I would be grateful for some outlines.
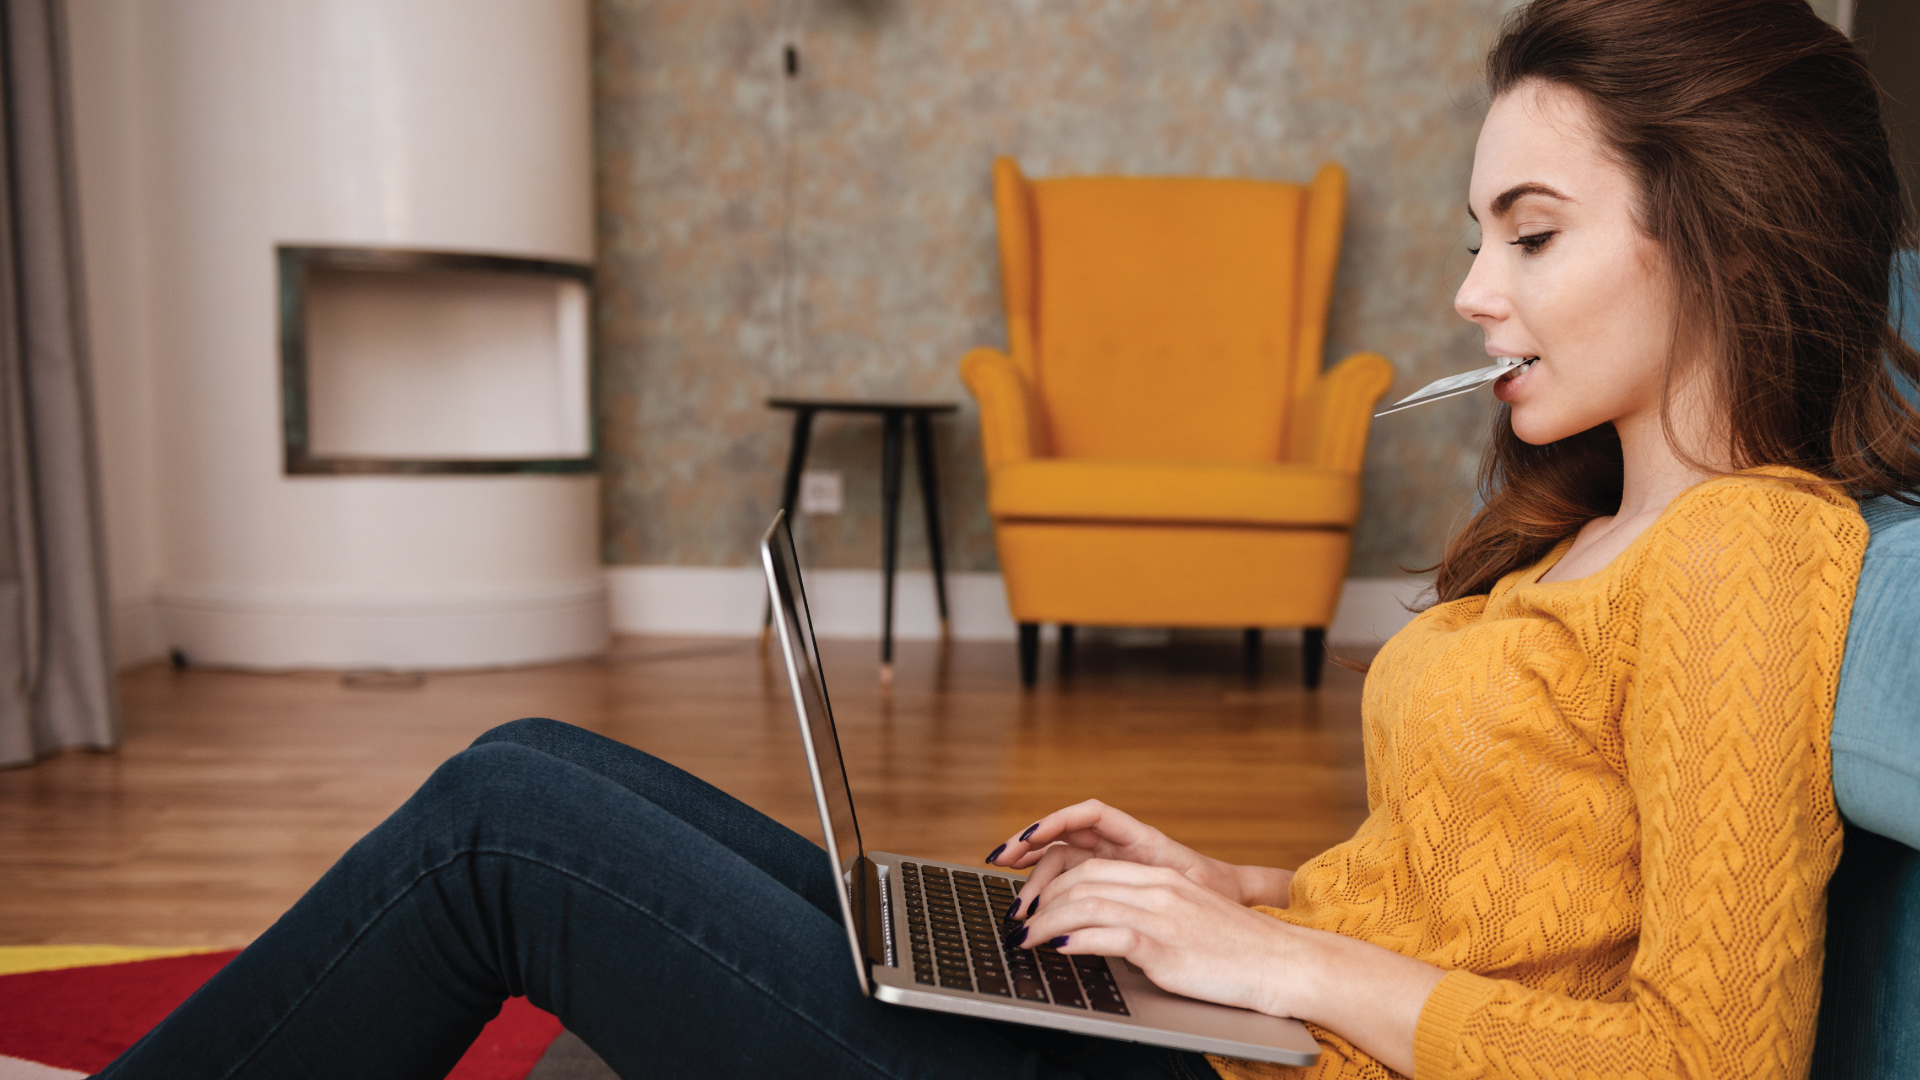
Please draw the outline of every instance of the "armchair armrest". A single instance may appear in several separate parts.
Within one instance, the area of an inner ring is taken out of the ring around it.
[[[1358,353],[1349,356],[1320,376],[1299,402],[1291,430],[1287,461],[1358,473],[1363,463],[1372,410],[1393,382],[1394,368],[1383,356],[1371,353]]]
[[[979,403],[983,452],[986,469],[990,473],[999,466],[1028,459],[1035,456],[1029,392],[1027,381],[1011,358],[1000,350],[985,347],[972,350],[962,359],[960,367],[963,381]]]

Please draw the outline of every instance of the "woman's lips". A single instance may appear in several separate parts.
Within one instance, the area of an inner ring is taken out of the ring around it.
[[[1512,400],[1521,384],[1525,382],[1532,367],[1539,357],[1528,357],[1523,363],[1516,367],[1512,373],[1503,376],[1494,383],[1494,394],[1497,400],[1507,402]]]

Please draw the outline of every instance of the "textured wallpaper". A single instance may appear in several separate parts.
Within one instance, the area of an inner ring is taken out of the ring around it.
[[[995,565],[972,405],[956,373],[967,347],[1004,344],[989,162],[1008,153],[1033,177],[1091,173],[1239,176],[1304,182],[1327,159],[1351,171],[1352,194],[1327,356],[1379,350],[1397,365],[1396,397],[1438,376],[1484,364],[1479,333],[1452,313],[1451,296],[1466,269],[1464,195],[1482,105],[1475,72],[1506,0],[601,0],[596,4],[600,265],[598,326],[606,468],[605,558],[615,564],[742,565],[776,504],[789,423],[762,403],[774,391],[947,397],[964,407],[936,430],[951,566],[987,570]],[[1432,561],[1465,509],[1492,398],[1482,394],[1396,415],[1374,425],[1353,573],[1374,576]],[[847,512],[805,521],[806,557],[820,566],[878,566],[879,438],[875,421],[825,418],[816,433],[812,464],[845,473]],[[911,465],[902,528],[904,565],[925,565]],[[782,45],[798,45],[799,75],[785,75]]]

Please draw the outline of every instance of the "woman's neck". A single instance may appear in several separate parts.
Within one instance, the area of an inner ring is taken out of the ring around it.
[[[1620,436],[1623,464],[1622,497],[1615,519],[1622,520],[1657,517],[1674,498],[1711,475],[1713,470],[1685,461],[1667,437],[1657,414],[1634,423],[1615,423]]]
[[[1730,469],[1731,454],[1706,451],[1717,443],[1710,428],[1699,421],[1710,414],[1690,400],[1683,409],[1678,403],[1672,410],[1674,432],[1670,440],[1657,407],[1615,420],[1623,457],[1622,499],[1617,514],[1591,520],[1580,530],[1571,548],[1538,580],[1552,582],[1580,579],[1602,570],[1656,520],[1675,497],[1717,472]],[[1675,441],[1687,448],[1686,454],[1675,448]]]
[[[1724,446],[1726,438],[1708,421],[1713,412],[1697,380],[1689,380],[1687,384],[1676,388],[1668,414],[1671,424],[1665,423],[1657,405],[1615,421],[1623,458],[1622,500],[1615,518],[1623,521],[1657,517],[1675,497],[1718,472],[1731,471],[1732,455]]]

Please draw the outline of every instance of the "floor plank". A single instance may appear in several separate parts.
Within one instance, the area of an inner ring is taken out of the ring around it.
[[[0,775],[0,944],[89,943],[240,946],[259,934],[353,842],[399,804],[443,760],[494,724],[526,714],[562,718],[639,747],[701,775],[794,828],[819,835],[781,665],[752,642],[627,638],[602,660],[528,669],[429,675],[415,685],[355,689],[333,673],[269,675],[146,667],[124,675],[125,745],[114,754],[72,753]],[[1050,665],[1038,691],[1019,689],[1011,644],[902,644],[894,690],[878,687],[872,643],[828,642],[822,649],[868,847],[970,862],[1044,811],[1090,796],[1121,806],[1211,855],[1289,867],[1351,834],[1365,813],[1358,727],[1360,676],[1331,666],[1319,692],[1304,691],[1290,650],[1270,649],[1265,676],[1252,683],[1240,673],[1238,635],[1189,635],[1149,648],[1083,638],[1074,674],[1062,679]]]

